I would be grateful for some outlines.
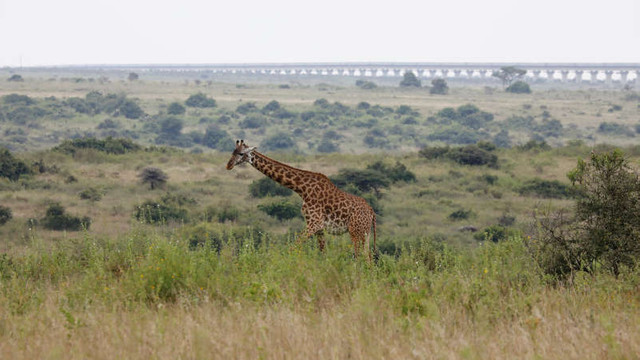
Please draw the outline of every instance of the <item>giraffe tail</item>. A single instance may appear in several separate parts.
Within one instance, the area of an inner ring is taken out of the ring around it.
[[[376,215],[374,211],[372,218],[373,228],[373,242],[374,248],[373,255],[374,253],[374,258],[377,259],[377,255],[376,236]]]

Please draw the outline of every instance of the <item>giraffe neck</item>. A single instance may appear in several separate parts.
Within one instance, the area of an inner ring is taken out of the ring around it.
[[[268,177],[282,185],[294,191],[302,196],[306,187],[304,186],[304,182],[309,180],[309,176],[310,172],[292,167],[272,159],[256,151],[252,152],[253,158],[251,164],[256,169],[264,174]]]

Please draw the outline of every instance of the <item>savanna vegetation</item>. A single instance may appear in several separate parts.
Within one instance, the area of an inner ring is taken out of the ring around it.
[[[461,87],[436,80],[429,89],[405,74],[408,86],[376,84],[375,77],[352,85],[219,83],[204,79],[151,78],[126,72],[113,78],[22,74],[21,79],[0,82],[0,358],[506,358],[632,358],[640,352],[640,218],[640,149],[633,145],[639,123],[638,98],[624,91],[532,89],[531,94]],[[378,253],[374,262],[354,258],[348,237],[327,236],[327,251],[321,254],[313,240],[299,245],[295,239],[304,226],[299,197],[247,166],[224,170],[234,138],[241,138],[278,160],[297,167],[324,173],[344,190],[365,197],[378,213]]]

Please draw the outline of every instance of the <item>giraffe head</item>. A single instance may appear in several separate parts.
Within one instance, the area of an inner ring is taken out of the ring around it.
[[[226,166],[227,170],[231,170],[235,166],[247,162],[252,163],[253,159],[253,152],[257,147],[250,147],[244,143],[244,140],[237,140],[236,145],[231,157]]]

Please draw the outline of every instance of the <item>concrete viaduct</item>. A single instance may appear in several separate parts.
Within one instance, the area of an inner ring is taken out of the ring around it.
[[[640,63],[388,63],[376,62],[366,63],[294,63],[232,64],[176,65],[124,65],[116,67],[129,69],[133,71],[166,72],[207,72],[227,74],[262,75],[319,76],[376,77],[401,77],[405,72],[410,71],[420,78],[432,78],[441,77],[446,79],[479,80],[492,78],[492,73],[505,66],[513,66],[527,71],[525,78],[534,81],[553,81],[557,82],[621,84],[633,83],[640,87]]]

